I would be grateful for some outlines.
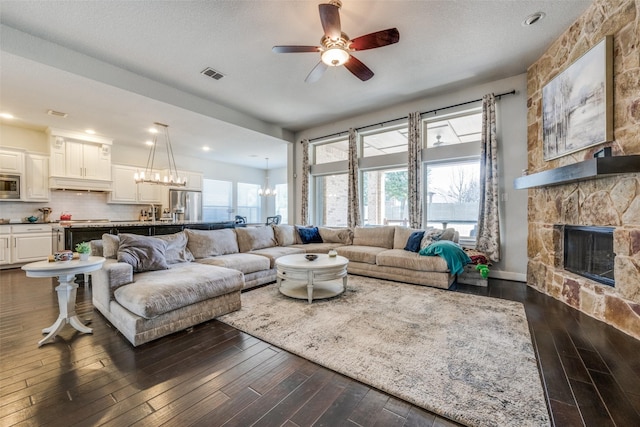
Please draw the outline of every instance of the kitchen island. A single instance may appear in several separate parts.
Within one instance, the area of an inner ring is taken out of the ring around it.
[[[59,250],[68,249],[72,251],[77,243],[101,239],[103,234],[115,234],[128,233],[149,236],[171,234],[188,229],[210,230],[226,228],[235,228],[237,224],[233,221],[219,222],[171,221],[134,221],[83,220],[79,221],[62,221],[56,224],[52,224],[54,245]]]

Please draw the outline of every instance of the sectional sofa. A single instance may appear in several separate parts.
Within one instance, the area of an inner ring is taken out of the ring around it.
[[[280,256],[302,253],[326,253],[332,249],[349,259],[348,273],[448,289],[456,278],[444,258],[437,256],[425,256],[405,249],[410,238],[415,238],[419,230],[394,226],[344,228],[338,229],[323,227],[299,227],[288,225],[269,226],[214,230],[188,230],[167,236],[104,235],[102,240],[92,241],[93,253],[107,258],[103,268],[92,275],[93,301],[95,307],[135,346],[239,309],[241,290],[276,281],[275,261]],[[422,247],[434,240],[456,240],[455,229],[427,230],[421,238]]]

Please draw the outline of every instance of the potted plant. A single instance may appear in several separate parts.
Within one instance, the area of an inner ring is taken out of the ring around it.
[[[90,243],[86,242],[82,242],[77,244],[76,244],[75,248],[79,255],[80,260],[84,261],[88,259],[91,252],[91,248]]]

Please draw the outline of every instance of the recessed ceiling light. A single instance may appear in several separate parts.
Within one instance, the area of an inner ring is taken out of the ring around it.
[[[154,144],[153,141],[149,140],[148,140],[144,143],[148,146],[152,146]]]
[[[543,19],[546,15],[545,13],[541,12],[536,12],[526,17],[522,22],[522,26],[529,26],[533,25]]]
[[[9,113],[0,113],[0,117],[4,118],[5,119],[12,119],[15,117],[11,114]]]
[[[95,130],[91,129],[87,129],[86,128],[85,133],[90,134],[92,135],[96,133]]]
[[[209,151],[210,149],[211,148],[207,146],[203,146],[202,149],[204,151]]]
[[[155,127],[151,127],[150,129],[149,127],[149,132],[153,134],[154,134],[158,133],[158,131]]]

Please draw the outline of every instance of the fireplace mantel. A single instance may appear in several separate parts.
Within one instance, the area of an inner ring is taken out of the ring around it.
[[[640,172],[640,155],[629,155],[627,156],[599,157],[576,163],[516,178],[514,184],[514,189],[524,189],[565,184],[578,181],[592,179],[606,175],[629,173],[636,173]]]

